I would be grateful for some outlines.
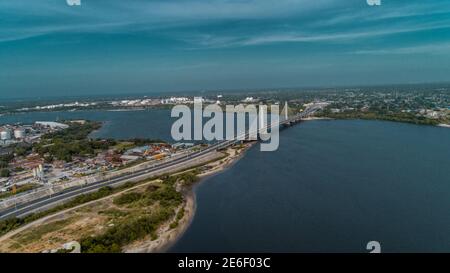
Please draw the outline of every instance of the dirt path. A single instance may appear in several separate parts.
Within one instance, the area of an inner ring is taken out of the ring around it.
[[[50,215],[44,217],[36,220],[26,225],[12,231],[0,237],[0,245],[7,240],[12,240],[11,238],[27,229],[35,227],[44,223],[50,222],[53,220],[60,220],[64,218],[65,214],[81,208],[86,207],[95,203],[110,199],[129,191],[151,184],[159,183],[161,180],[154,180],[141,184],[135,186],[113,194],[102,198],[85,203]]]

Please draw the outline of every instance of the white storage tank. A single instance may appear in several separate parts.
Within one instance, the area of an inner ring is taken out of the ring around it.
[[[19,129],[15,129],[14,132],[14,137],[17,139],[23,139],[25,136],[25,130],[21,128],[17,128]]]
[[[1,131],[0,134],[0,139],[3,140],[10,140],[11,138],[11,131],[9,129],[5,129]]]

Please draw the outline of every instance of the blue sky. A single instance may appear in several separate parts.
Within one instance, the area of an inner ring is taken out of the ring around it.
[[[0,0],[0,97],[22,97],[138,93],[191,90],[215,90],[249,88],[263,88],[429,82],[450,81],[450,0],[382,0],[382,6],[376,7],[367,6],[366,0],[126,0],[81,0],[82,6],[69,7],[64,0]]]

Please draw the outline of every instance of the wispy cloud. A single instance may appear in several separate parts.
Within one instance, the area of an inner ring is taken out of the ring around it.
[[[431,1],[417,3],[410,2],[406,4],[404,2],[400,5],[390,5],[381,9],[365,9],[349,10],[348,7],[343,10],[335,10],[327,17],[313,22],[312,25],[317,27],[336,26],[347,24],[376,24],[383,21],[403,20],[404,21],[418,17],[431,17],[435,16],[446,15],[450,13],[450,4],[435,3]]]
[[[204,35],[195,36],[185,40],[185,41],[199,46],[198,48],[204,47],[217,48],[231,47],[250,46],[262,45],[278,43],[304,43],[323,42],[332,43],[341,42],[346,43],[357,40],[404,33],[443,29],[450,29],[450,25],[429,24],[420,26],[413,27],[382,29],[375,29],[371,30],[354,32],[350,31],[341,33],[315,34],[311,34],[291,32],[285,33],[286,32],[277,33],[257,34],[252,37],[232,36],[226,37],[222,36]]]
[[[366,55],[402,55],[425,54],[450,54],[450,43],[440,43],[438,44],[431,44],[421,45],[409,47],[404,47],[383,49],[379,49],[359,50],[351,53],[351,54]]]
[[[101,32],[123,31],[123,26],[130,26],[127,31],[132,32],[138,30],[150,31],[155,29],[176,28],[182,25],[206,25],[212,22],[232,20],[259,20],[271,18],[281,18],[300,14],[332,4],[336,0],[316,0],[313,5],[309,0],[212,0],[205,1],[197,0],[146,1],[142,0],[129,1],[109,0],[84,0],[81,7],[69,7],[64,0],[46,0],[32,1],[2,0],[0,4],[0,42],[19,40],[47,34],[70,32]]]

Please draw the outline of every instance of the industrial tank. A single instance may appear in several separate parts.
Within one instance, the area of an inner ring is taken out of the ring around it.
[[[15,129],[14,132],[14,137],[17,139],[23,139],[25,136],[25,130],[20,128],[19,129]]]
[[[0,133],[0,139],[3,140],[10,140],[11,138],[11,131],[7,129],[3,130]]]

